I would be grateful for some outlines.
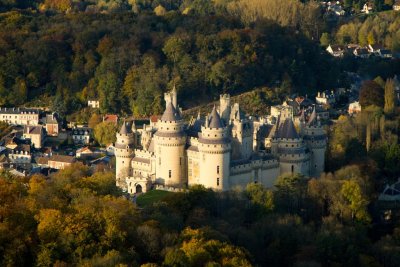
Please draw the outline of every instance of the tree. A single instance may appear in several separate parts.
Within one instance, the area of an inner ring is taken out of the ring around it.
[[[379,107],[383,107],[384,105],[384,91],[382,87],[377,83],[374,81],[369,80],[364,82],[361,88],[360,92],[359,101],[362,107],[362,108],[366,108],[367,106],[374,105]]]
[[[330,38],[329,33],[323,32],[325,33],[322,33],[320,40],[320,42],[321,46],[326,47],[327,47],[331,42]]]
[[[100,144],[104,146],[115,142],[116,141],[116,137],[117,127],[114,123],[108,122],[103,122],[98,124],[97,124],[94,129],[94,137],[96,141]]]
[[[387,114],[393,114],[395,108],[396,100],[395,90],[394,81],[391,79],[387,79],[384,89],[384,97],[385,101],[384,106],[384,112]]]
[[[351,220],[360,222],[365,223],[369,223],[371,220],[370,216],[368,213],[367,208],[368,202],[360,187],[358,183],[353,180],[348,180],[343,183],[340,193],[342,195],[347,209],[342,210],[342,216],[350,216]]]
[[[161,5],[159,5],[154,9],[154,13],[158,16],[164,16],[167,12],[165,8]]]
[[[96,113],[93,113],[88,122],[88,126],[93,129],[100,123],[102,122],[102,119],[100,115]]]
[[[260,184],[249,183],[246,188],[246,192],[247,196],[251,201],[253,204],[258,205],[267,211],[272,211],[274,207],[273,196],[272,191],[268,190],[267,190]]]

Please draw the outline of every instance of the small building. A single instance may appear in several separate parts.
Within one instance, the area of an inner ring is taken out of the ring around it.
[[[35,126],[26,125],[24,128],[23,133],[23,138],[25,139],[29,139],[34,147],[38,149],[42,148],[43,142],[46,134],[45,133],[43,126],[39,125]]]
[[[45,120],[45,125],[46,131],[48,136],[58,136],[60,128],[60,123],[58,117],[56,113],[51,113],[53,114],[47,114]]]
[[[114,156],[115,154],[115,148],[114,144],[109,144],[108,146],[107,144],[105,151],[106,149],[106,154],[110,156]]]
[[[370,54],[368,50],[369,49],[363,48],[357,48],[359,49],[355,49],[354,52],[353,52],[356,57],[362,58],[366,59],[364,58],[369,58]]]
[[[326,49],[326,51],[332,55],[332,56],[337,57],[343,57],[345,53],[346,50],[344,46],[340,45],[329,45]]]
[[[393,5],[393,10],[396,11],[400,11],[400,0],[396,0],[394,4]]]
[[[76,162],[76,161],[75,157],[71,156],[63,155],[52,155],[48,160],[48,165],[50,168],[57,169],[63,169],[71,165]]]
[[[0,121],[2,121],[12,125],[38,125],[39,123],[39,110],[34,109],[20,108],[0,108]]]
[[[329,92],[330,91],[324,91],[322,92],[318,92],[316,98],[316,102],[317,104],[326,105],[331,105],[335,103],[336,101],[336,97],[333,91]]]
[[[114,114],[107,114],[103,116],[103,122],[107,122],[114,123],[116,126],[118,123],[118,115]]]
[[[48,165],[49,157],[36,157],[35,160],[36,163],[39,167],[44,168],[48,168]]]
[[[99,108],[99,101],[97,100],[88,100],[88,106],[94,108]]]
[[[72,137],[74,144],[80,144],[85,145],[89,144],[91,139],[92,129],[87,127],[77,127],[72,130]]]
[[[373,4],[372,2],[368,2],[364,4],[362,9],[361,10],[362,13],[369,14],[373,12],[374,8]]]
[[[86,159],[91,158],[95,158],[100,156],[102,152],[101,151],[97,151],[86,146],[86,147],[81,148],[76,151],[76,157],[79,158]]]
[[[20,144],[15,147],[16,148],[10,149],[8,151],[8,157],[11,163],[15,164],[18,166],[27,166],[31,164],[32,160],[31,149],[30,145],[26,144]]]
[[[372,44],[374,45],[369,44],[367,47],[368,51],[371,53],[376,53],[383,49],[385,48],[382,45],[378,44]]]
[[[351,114],[355,114],[361,112],[361,106],[359,102],[357,101],[354,102],[349,104],[348,113]]]

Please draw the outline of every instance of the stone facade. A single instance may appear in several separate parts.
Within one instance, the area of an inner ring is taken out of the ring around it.
[[[166,108],[164,113],[158,121],[150,126],[146,125],[141,129],[137,129],[134,122],[124,122],[117,136],[117,141],[115,145],[117,185],[130,193],[145,192],[156,185],[169,188],[185,188],[197,184],[216,190],[223,191],[238,187],[244,188],[248,183],[259,183],[267,187],[272,187],[279,175],[287,173],[299,173],[306,176],[318,177],[324,169],[324,164],[326,145],[326,136],[321,126],[315,108],[307,121],[303,113],[300,119],[299,130],[297,130],[293,122],[293,112],[290,106],[284,107],[280,110],[274,124],[264,118],[256,119],[245,116],[237,103],[231,105],[229,95],[221,95],[219,108],[214,106],[210,114],[203,116],[199,115],[188,122],[183,121],[181,109],[177,106],[176,90],[165,94]]]

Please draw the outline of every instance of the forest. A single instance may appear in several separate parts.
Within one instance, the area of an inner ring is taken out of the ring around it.
[[[271,88],[276,98],[295,93],[313,95],[316,91],[349,85],[344,72],[353,71],[367,77],[381,76],[387,78],[398,72],[399,60],[388,61],[377,59],[359,62],[333,60],[319,44],[319,35],[329,29],[316,2],[266,0],[262,9],[257,9],[257,1],[210,1],[206,0],[184,1],[17,1],[3,0],[2,5],[4,12],[0,13],[0,106],[48,106],[63,117],[74,112],[83,113],[88,99],[100,99],[100,113],[132,114],[137,117],[146,117],[153,114],[159,114],[163,109],[162,94],[176,84],[182,108],[190,108],[216,99],[220,93],[226,92],[233,95],[266,87]]]
[[[4,172],[0,174],[0,266],[148,266],[370,266],[398,266],[399,228],[393,227],[393,234],[389,235],[389,226],[379,222],[380,214],[368,206],[375,197],[373,193],[373,178],[368,166],[349,165],[316,179],[308,180],[299,175],[279,177],[273,191],[253,183],[244,190],[235,190],[228,192],[216,192],[197,186],[190,188],[186,193],[171,193],[139,207],[125,198],[115,184],[114,174],[100,171],[92,175],[84,165],[77,164],[47,178],[39,175],[33,175],[30,179],[14,177]]]

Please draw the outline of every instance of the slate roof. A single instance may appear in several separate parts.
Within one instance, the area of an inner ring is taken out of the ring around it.
[[[119,132],[121,134],[130,134],[131,132],[131,127],[129,127],[129,123],[128,123],[124,121]]]
[[[215,105],[209,117],[209,122],[208,127],[211,128],[223,128],[224,126],[224,125],[220,117],[220,116],[216,110],[216,109]]]
[[[179,113],[170,101],[167,105],[165,110],[161,118],[162,121],[176,121],[181,120],[181,117]]]
[[[292,119],[288,118],[286,118],[284,122],[279,126],[278,132],[276,137],[278,138],[293,139],[298,139],[299,137],[299,136],[296,130]]]
[[[23,114],[24,112],[28,114],[39,114],[39,111],[35,109],[19,108],[0,108],[0,114]]]
[[[24,135],[25,133],[28,134],[33,134],[38,135],[42,134],[43,128],[42,126],[25,126],[24,129]]]
[[[62,162],[69,163],[73,163],[75,162],[75,158],[71,156],[65,155],[54,155],[50,157],[49,160],[50,161]]]
[[[317,116],[315,106],[313,110],[313,111],[310,116],[307,124],[309,125],[313,125],[316,121],[317,120]]]

